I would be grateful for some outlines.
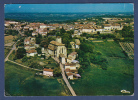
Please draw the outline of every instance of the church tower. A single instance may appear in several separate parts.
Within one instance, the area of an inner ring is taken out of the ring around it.
[[[57,36],[56,41],[57,42],[62,43],[62,41],[61,37]]]

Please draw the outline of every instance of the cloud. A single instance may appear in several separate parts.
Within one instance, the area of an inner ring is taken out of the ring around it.
[[[18,7],[21,8],[21,6]]]

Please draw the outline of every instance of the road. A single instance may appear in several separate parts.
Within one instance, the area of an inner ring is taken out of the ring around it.
[[[19,41],[15,42],[12,48],[7,56],[4,61],[5,63],[8,59],[8,58],[13,51],[14,50],[16,49],[16,43]]]
[[[13,51],[14,50],[16,49],[16,43],[20,40],[17,40],[14,44],[12,48],[7,56],[4,61],[5,63],[8,59],[8,58]],[[18,29],[19,35],[20,33],[22,37],[23,35]]]
[[[77,96],[75,92],[71,86],[67,78],[66,78],[63,65],[61,64],[58,58],[57,58],[51,57],[60,64],[60,66],[62,73],[63,80],[64,80],[71,93],[73,96]]]
[[[11,60],[7,60],[9,61],[20,66],[31,69],[38,71],[42,71],[44,70],[34,69],[36,68],[31,68],[27,66],[20,64]]]

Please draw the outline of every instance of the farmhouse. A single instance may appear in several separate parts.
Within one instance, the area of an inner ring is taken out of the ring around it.
[[[49,76],[53,76],[53,69],[48,69],[44,68],[43,71],[43,75]]]
[[[27,57],[34,56],[38,53],[37,52],[36,50],[28,50],[27,52],[26,50]]]

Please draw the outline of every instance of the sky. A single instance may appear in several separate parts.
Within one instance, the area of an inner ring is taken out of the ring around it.
[[[59,12],[73,12],[71,13],[78,12],[133,12],[134,10],[134,5],[131,3],[100,3],[94,4],[91,3],[87,4],[7,4],[3,5],[5,6],[5,13],[26,12],[26,13],[29,12],[56,12],[56,13]]]

